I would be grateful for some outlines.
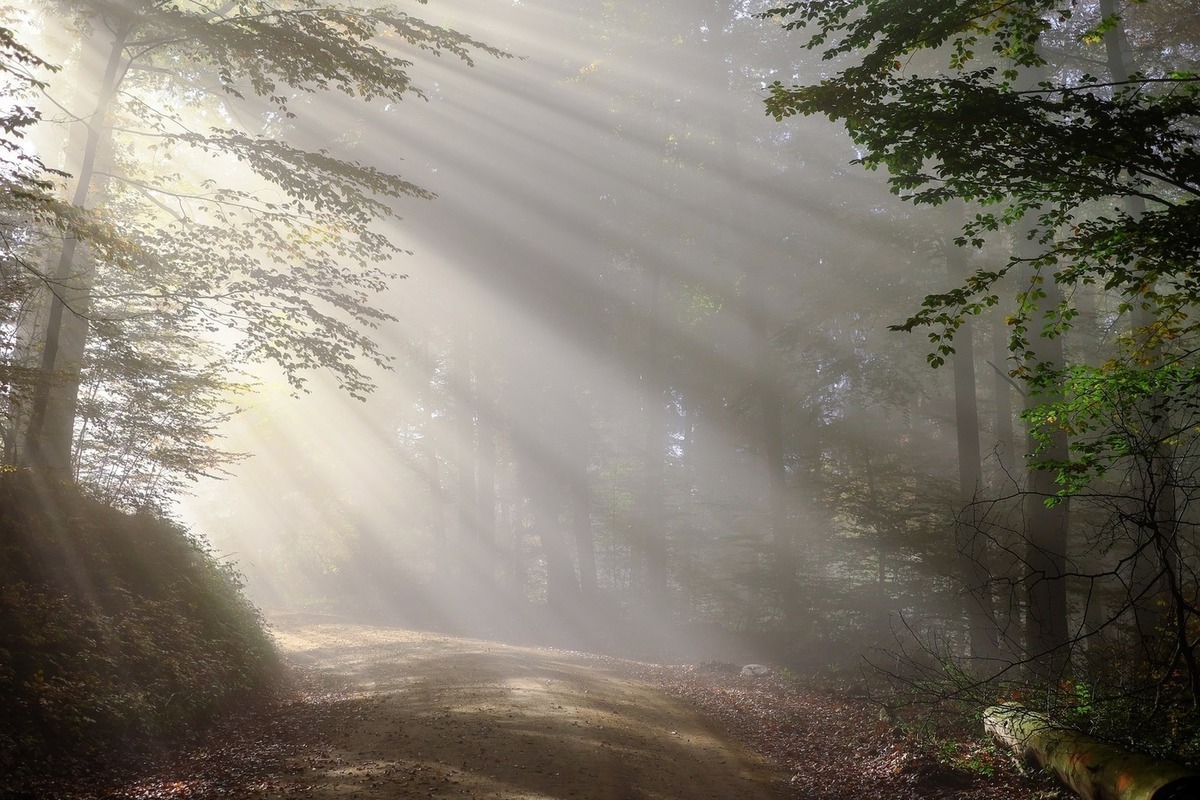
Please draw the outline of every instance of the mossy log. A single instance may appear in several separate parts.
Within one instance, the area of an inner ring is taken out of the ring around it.
[[[1075,730],[1054,724],[1045,717],[1017,703],[1007,703],[986,709],[984,716],[985,730],[1026,764],[1051,771],[1069,788],[1087,800],[1188,800],[1200,797],[1200,774],[1174,762],[1149,757],[1100,741]]]

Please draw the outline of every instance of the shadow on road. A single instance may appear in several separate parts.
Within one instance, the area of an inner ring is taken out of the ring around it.
[[[688,708],[650,687],[602,668],[594,659],[561,651],[514,647],[486,641],[337,622],[301,623],[282,619],[275,626],[280,645],[292,660],[346,682],[353,719],[331,734],[329,747],[319,755],[308,754],[302,775],[312,797],[573,798],[690,798],[773,798],[786,796],[778,774],[715,731]]]

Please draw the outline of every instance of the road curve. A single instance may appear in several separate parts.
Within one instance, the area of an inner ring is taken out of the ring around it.
[[[790,796],[778,773],[726,737],[681,702],[580,654],[320,619],[285,616],[272,621],[281,648],[290,660],[343,681],[358,710],[353,720],[330,732],[328,748],[292,766],[303,780],[305,796],[321,799],[417,797],[494,800],[772,800]]]

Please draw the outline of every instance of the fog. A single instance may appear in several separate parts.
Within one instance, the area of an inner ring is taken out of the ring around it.
[[[225,429],[224,447],[251,454],[226,480],[201,483],[179,506],[179,515],[244,574],[251,595],[267,608],[295,606],[469,632],[672,655],[747,656],[786,629],[793,656],[817,641],[873,641],[920,568],[920,555],[885,534],[946,525],[939,488],[902,460],[918,448],[939,449],[938,376],[920,373],[924,343],[883,330],[905,316],[904,269],[931,271],[910,217],[877,179],[848,164],[856,156],[843,132],[822,120],[774,121],[762,110],[766,83],[820,66],[751,4],[438,3],[427,16],[514,54],[512,59],[479,58],[475,66],[418,58],[412,75],[429,97],[392,106],[305,97],[300,136],[343,157],[400,173],[438,197],[402,203],[388,235],[410,252],[392,265],[404,274],[380,303],[395,318],[372,333],[392,362],[364,403],[347,396],[319,374],[300,397],[267,371],[263,389]],[[901,520],[848,512],[837,495],[862,491],[912,493],[923,505]]]
[[[949,752],[981,718],[998,741],[1026,745],[1044,722],[1194,762],[1200,741],[1196,513],[1200,487],[1195,209],[1200,17],[1184,3],[999,4],[988,9],[829,3],[468,0],[346,6],[312,0],[41,0],[0,11],[0,550],[9,554],[0,608],[19,632],[9,686],[33,749],[52,754],[86,724],[98,738],[129,728],[156,739],[193,723],[189,702],[238,703],[280,680],[281,659],[347,683],[304,702],[324,730],[366,702],[358,754],[375,773],[335,757],[327,773],[408,779],[425,768],[408,751],[379,756],[376,733],[417,718],[413,739],[446,745],[417,759],[454,768],[480,755],[480,782],[524,787],[522,775],[552,775],[573,792],[579,745],[611,762],[610,734],[575,736],[593,709],[643,725],[599,695],[599,672],[632,709],[623,674],[696,699],[727,727],[790,740],[803,751],[789,789],[870,774],[911,791],[932,760],[993,778],[975,745]],[[812,733],[862,743],[818,748],[759,712],[821,720]],[[534,731],[552,745],[553,765],[501,754]],[[686,726],[668,714],[652,738],[673,741]],[[887,762],[845,767],[849,751]]]

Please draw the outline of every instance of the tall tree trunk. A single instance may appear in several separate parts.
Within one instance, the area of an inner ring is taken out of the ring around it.
[[[1178,508],[1174,459],[1167,441],[1170,436],[1169,421],[1152,409],[1146,409],[1150,422],[1140,454],[1140,496],[1134,501],[1142,507],[1135,512],[1147,521],[1138,527],[1138,537],[1132,542],[1131,595],[1135,627],[1140,641],[1139,656],[1146,662],[1155,663],[1162,655],[1163,641],[1170,624],[1171,609],[1160,603],[1164,580],[1171,576],[1173,566],[1170,562],[1177,553]],[[1163,354],[1153,332],[1157,319],[1136,297],[1132,302],[1131,323],[1134,340],[1149,342],[1138,357],[1152,368],[1159,365]],[[1129,80],[1131,71],[1126,58],[1126,40],[1123,23],[1119,21],[1105,32],[1104,40],[1110,76],[1114,84],[1122,84]],[[1125,210],[1133,218],[1139,218],[1146,213],[1145,199],[1139,196],[1127,196],[1124,200]],[[1107,18],[1118,14],[1115,0],[1100,0],[1101,14]],[[1190,658],[1195,649],[1185,634],[1173,643]],[[1189,661],[1194,685],[1200,679],[1193,663]]]
[[[1025,633],[1027,657],[1032,671],[1040,677],[1050,679],[1059,677],[1067,665],[1069,637],[1067,615],[1067,573],[1069,500],[1065,498],[1051,506],[1046,502],[1057,494],[1056,468],[1031,465],[1027,482],[1025,539],[1027,572],[1025,578],[1027,604]],[[1051,278],[1040,283],[1045,296],[1036,301],[1030,322],[1030,344],[1037,366],[1052,371],[1061,370],[1065,364],[1064,343],[1061,335],[1050,338],[1039,336],[1040,328],[1062,301],[1061,291]],[[1061,427],[1052,425],[1038,432],[1048,438],[1039,451],[1033,428],[1029,429],[1027,446],[1036,461],[1065,462],[1068,456],[1068,437]],[[1054,379],[1028,391],[1025,408],[1031,409],[1040,404],[1062,402],[1061,386]],[[1030,286],[1040,277],[1029,273]]]
[[[72,446],[81,370],[88,331],[87,321],[93,276],[81,255],[77,236],[67,235],[55,268],[38,381],[34,389],[24,441],[25,459],[29,465],[51,471],[64,478],[71,476]],[[87,124],[87,132],[72,204],[81,209],[88,207],[93,180],[104,143],[111,135],[109,117],[121,76],[125,42],[132,22],[123,19],[109,40],[105,40],[104,26],[98,23],[95,41],[105,43],[108,55],[97,91],[97,105]]]
[[[519,508],[514,508],[513,502],[508,502],[503,505],[502,519],[504,528],[509,534],[510,548],[507,554],[505,585],[513,597],[526,600],[526,584],[525,543],[527,528],[524,521],[524,517]],[[510,498],[518,497],[519,493],[514,486],[509,494]],[[510,475],[512,482],[516,484],[516,475]]]
[[[580,386],[575,386],[574,396],[563,403],[567,414],[562,439],[568,510],[571,520],[571,530],[578,568],[579,590],[584,601],[595,597],[597,588],[597,568],[591,514],[591,488],[589,484],[589,466],[591,462],[592,432],[590,409],[587,395]]]
[[[531,476],[533,481],[529,486],[534,531],[540,542],[546,570],[546,602],[551,607],[562,614],[574,610],[578,594],[578,585],[560,516],[562,510],[561,497],[555,486],[555,477],[550,474],[551,470],[544,466],[535,468],[537,475]]]
[[[870,437],[864,435],[860,448],[863,464],[863,473],[867,491],[866,500],[871,511],[869,516],[875,533],[876,580],[876,600],[878,615],[876,619],[876,634],[881,642],[888,630],[891,602],[888,593],[886,578],[886,548],[885,543],[887,531],[883,522],[882,501],[878,494],[874,468],[871,458]]]
[[[752,321],[754,345],[756,351],[754,381],[757,400],[758,422],[756,447],[767,482],[767,506],[768,534],[773,552],[775,578],[784,619],[789,628],[800,623],[799,588],[797,582],[797,547],[794,527],[790,524],[783,424],[783,392],[780,385],[779,370],[769,327],[769,300],[771,291],[764,264],[759,263],[753,269],[748,290],[751,299],[748,318]]]
[[[585,602],[595,597],[597,592],[597,572],[594,541],[592,529],[590,493],[588,478],[588,450],[585,442],[577,442],[575,450],[571,455],[575,462],[571,467],[570,503],[573,535],[576,548],[581,596]]]
[[[471,334],[465,320],[459,320],[456,327],[450,384],[453,395],[454,411],[456,416],[455,455],[458,483],[456,540],[453,558],[464,578],[472,582],[478,579],[481,554],[476,516],[475,409],[472,374]]]
[[[987,662],[999,658],[998,637],[991,591],[991,574],[987,535],[975,505],[982,483],[982,459],[977,399],[972,318],[968,316],[955,336],[953,364],[958,471],[959,479],[955,531],[960,577],[963,582],[971,652],[972,658],[985,662],[977,665],[981,671],[988,669]],[[953,280],[965,279],[968,271],[964,252],[954,244],[954,235],[947,235],[944,244],[948,271]],[[962,203],[953,205],[957,212],[953,230],[957,232],[962,216]]]
[[[431,534],[434,548],[435,573],[443,580],[450,575],[450,550],[448,530],[448,514],[446,494],[441,476],[440,462],[435,443],[435,437],[427,430],[423,443],[424,457],[426,461],[426,480],[429,493]],[[427,421],[427,425],[432,425],[434,419],[431,415]]]
[[[1013,384],[1008,374],[1009,370],[1008,328],[1004,320],[1005,314],[998,306],[992,317],[992,343],[993,391],[996,457],[1001,473],[1001,484],[1016,484],[1016,438],[1013,420]]]
[[[643,480],[635,502],[636,543],[642,551],[642,591],[654,612],[665,613],[668,594],[668,549],[665,514],[665,440],[664,417],[665,393],[661,347],[661,270],[650,253],[646,264],[649,304],[644,321],[646,328],[644,365],[641,380]]]
[[[437,432],[435,427],[439,416],[432,410],[434,390],[432,383],[434,379],[434,368],[430,350],[429,335],[427,331],[423,344],[423,364],[427,378],[422,391],[425,397],[418,397],[418,405],[424,412],[423,429],[421,433],[422,455],[426,463],[424,474],[428,491],[430,528],[434,555],[434,570],[439,579],[444,580],[450,576],[450,555],[447,500],[442,478],[437,447]]]
[[[510,370],[509,397],[513,409],[511,435],[520,483],[527,499],[532,532],[539,540],[545,567],[547,604],[558,613],[570,614],[577,605],[579,590],[567,534],[561,517],[570,504],[568,483],[563,474],[564,433],[570,413],[561,374],[547,374],[548,354],[527,343],[507,363]]]
[[[497,405],[492,399],[496,393],[495,376],[486,352],[481,352],[477,364],[477,397],[478,423],[475,459],[477,467],[476,516],[477,537],[482,576],[491,587],[496,579],[497,565],[496,561],[497,507],[496,468]]]
[[[1024,499],[1024,587],[1026,599],[1024,633],[1026,668],[1036,678],[1047,682],[1059,679],[1068,666],[1069,640],[1067,597],[1067,564],[1070,502],[1067,498],[1048,504],[1058,494],[1057,469],[1037,466],[1043,462],[1064,463],[1069,455],[1067,434],[1062,426],[1050,424],[1040,429],[1027,427],[1026,452],[1030,460]],[[1043,404],[1062,403],[1061,371],[1065,368],[1064,335],[1043,336],[1043,328],[1060,321],[1059,312],[1064,300],[1061,288],[1047,269],[1033,266],[1042,249],[1030,237],[1032,226],[1028,222],[1012,227],[1014,253],[1026,264],[1020,272],[1020,288],[1028,308],[1026,378],[1025,411],[1031,411]],[[1019,81],[1021,88],[1034,88],[1043,80],[1044,67],[1026,69]]]
[[[765,479],[767,535],[773,561],[773,579],[785,624],[790,628],[800,625],[796,531],[790,523],[783,421],[784,392],[780,380],[780,368],[772,339],[772,287],[766,259],[760,257],[747,260],[746,287],[742,309],[749,331],[754,358],[750,390],[756,413],[751,450],[759,459],[757,473]],[[730,117],[722,118],[721,132],[726,181],[731,201],[727,207],[731,214],[727,219],[730,239],[736,234],[740,203],[738,199],[745,181],[736,125]],[[725,255],[732,258],[738,250],[732,247]]]

